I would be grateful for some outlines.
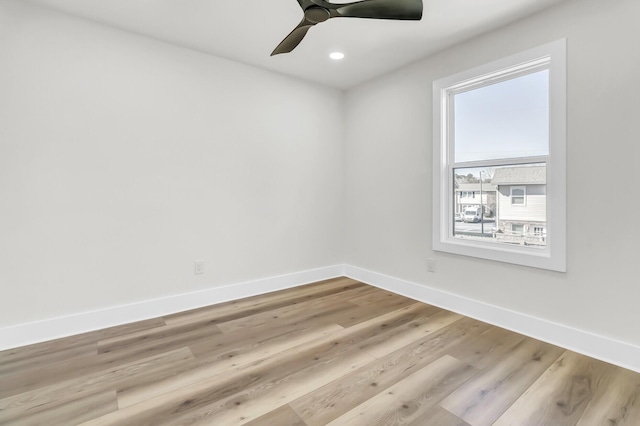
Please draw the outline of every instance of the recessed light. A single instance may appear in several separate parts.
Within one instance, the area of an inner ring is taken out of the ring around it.
[[[329,57],[334,60],[340,60],[344,58],[344,53],[340,52],[334,52],[330,53]]]

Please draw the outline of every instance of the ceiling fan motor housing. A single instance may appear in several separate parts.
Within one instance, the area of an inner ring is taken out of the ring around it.
[[[312,23],[317,23],[326,21],[330,16],[329,10],[319,6],[311,6],[304,10],[304,16],[306,20]]]

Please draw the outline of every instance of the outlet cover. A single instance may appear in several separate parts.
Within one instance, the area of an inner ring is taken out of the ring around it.
[[[427,271],[430,272],[435,272],[435,259],[433,258],[428,258],[426,259],[427,265]]]

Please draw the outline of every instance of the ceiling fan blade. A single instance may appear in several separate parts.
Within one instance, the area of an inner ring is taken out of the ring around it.
[[[422,0],[365,0],[357,2],[344,4],[330,4],[331,8],[331,17],[350,17],[380,19],[409,20],[420,20],[422,16],[423,8]]]
[[[310,22],[305,19],[303,19],[300,23],[274,50],[271,54],[271,56],[284,53],[288,53],[295,49],[302,40],[308,31],[315,23]]]

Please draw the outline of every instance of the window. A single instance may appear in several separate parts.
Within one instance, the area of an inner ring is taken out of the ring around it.
[[[510,197],[512,205],[519,205],[526,206],[526,186],[512,186],[510,189]]]
[[[560,271],[566,271],[566,174],[566,40],[561,40],[484,65],[433,82],[433,195],[433,246],[435,250]],[[453,221],[456,211],[461,211],[455,188],[463,189],[461,197],[480,195],[475,203],[484,213],[475,221]]]

